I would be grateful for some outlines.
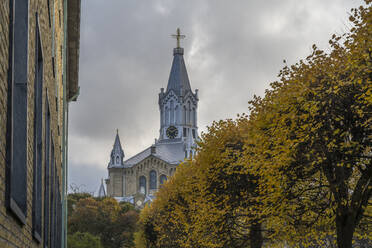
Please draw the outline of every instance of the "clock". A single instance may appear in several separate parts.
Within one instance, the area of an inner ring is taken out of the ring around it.
[[[168,138],[173,139],[177,137],[178,133],[178,129],[174,126],[169,126],[166,131],[166,134]]]

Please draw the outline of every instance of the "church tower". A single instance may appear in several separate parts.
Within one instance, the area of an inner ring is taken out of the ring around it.
[[[192,91],[189,80],[183,56],[184,52],[184,49],[180,47],[180,39],[186,37],[180,34],[180,30],[177,28],[177,34],[172,36],[177,39],[177,46],[173,51],[173,60],[170,74],[166,91],[162,87],[159,95],[160,123],[160,131],[159,142],[173,143],[182,142],[185,144],[185,157],[189,157],[194,155],[196,145],[196,141],[198,138],[197,113],[198,101],[198,90]]]
[[[155,143],[134,155],[124,161],[124,152],[121,145],[118,133],[116,135],[108,166],[108,177],[106,180],[106,191],[105,193],[103,184],[100,189],[100,195],[107,193],[107,196],[114,197],[119,201],[129,202],[140,208],[155,198],[155,194],[162,184],[174,174],[179,164],[187,158],[191,158],[195,155],[196,145],[198,138],[197,112],[198,106],[198,90],[192,91],[183,56],[185,50],[180,47],[180,39],[184,37],[177,28],[177,34],[172,36],[177,39],[177,47],[173,49],[173,60],[166,90],[162,87],[159,96],[158,101],[160,113],[160,122],[159,139],[155,139]]]

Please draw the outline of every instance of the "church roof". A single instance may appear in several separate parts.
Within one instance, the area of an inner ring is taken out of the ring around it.
[[[159,142],[149,147],[125,161],[124,162],[124,166],[125,168],[129,168],[137,164],[142,161],[146,158],[152,155],[153,156],[158,158],[170,164],[178,164],[183,161],[185,156],[184,148],[184,144],[180,139],[180,142],[176,143]]]
[[[184,52],[183,48],[177,47],[179,48],[174,48],[174,56],[172,64],[172,66],[169,78],[167,87],[167,91],[168,93],[171,89],[172,90],[179,96],[181,95],[181,90],[183,96],[187,91],[191,91],[191,88],[183,56],[183,52]]]
[[[124,154],[121,144],[118,132],[117,133],[115,139],[115,141],[113,147],[113,151],[121,151],[121,152],[124,157]]]

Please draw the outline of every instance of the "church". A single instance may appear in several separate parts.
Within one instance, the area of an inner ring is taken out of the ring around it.
[[[185,50],[180,47],[180,39],[184,37],[177,28],[177,34],[172,36],[177,39],[177,47],[173,49],[173,60],[166,90],[161,87],[158,97],[160,120],[159,138],[152,144],[132,157],[125,159],[124,151],[117,131],[113,147],[108,165],[108,178],[105,180],[107,192],[106,193],[102,182],[99,194],[114,197],[118,200],[129,202],[140,208],[150,201],[154,198],[154,194],[169,177],[173,175],[177,167],[185,158],[189,158],[195,155],[196,142],[198,138],[197,113],[198,101],[198,90],[192,91],[183,56]]]

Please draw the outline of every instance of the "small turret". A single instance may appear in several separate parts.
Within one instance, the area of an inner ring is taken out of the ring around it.
[[[115,140],[112,151],[111,150],[110,161],[108,165],[109,168],[114,167],[119,167],[123,166],[123,160],[125,156],[121,144],[118,132],[118,128],[117,131],[117,133],[115,139]]]

